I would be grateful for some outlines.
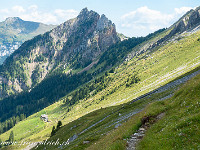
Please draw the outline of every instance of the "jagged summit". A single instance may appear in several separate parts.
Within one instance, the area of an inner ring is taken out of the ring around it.
[[[96,12],[92,10],[89,11],[87,7],[83,9],[82,9],[78,16],[76,17],[79,19],[83,19],[90,18],[95,16],[99,16],[100,15]]]
[[[113,22],[111,21],[103,14],[102,14],[97,24],[97,29],[100,30],[101,30],[110,26],[115,25],[111,23]]]
[[[115,25],[104,15],[100,16],[97,12],[84,8],[79,14],[76,18],[67,21],[48,32],[24,43],[23,45],[4,62],[1,72],[0,77],[4,77],[2,83],[6,85],[10,90],[16,93],[33,87],[42,81],[49,73],[54,71],[57,69],[64,71],[66,67],[71,69],[70,70],[82,69],[87,68],[90,64],[93,65],[94,63],[101,54],[106,51],[109,46],[120,41],[116,31]],[[18,23],[9,25],[17,29],[22,24]],[[23,24],[24,29],[28,28],[28,22],[25,23],[27,24]],[[15,67],[18,61],[21,61],[20,67]],[[0,98],[2,94],[3,95],[7,95],[7,91],[2,92],[3,94],[0,93]],[[8,66],[12,67],[12,71],[8,70]],[[37,25],[33,26],[31,26],[37,28]],[[14,75],[13,72],[18,72]],[[13,20],[12,18],[7,20]]]
[[[174,37],[179,36],[183,33],[190,33],[195,32],[199,30],[200,30],[200,7],[195,8],[197,9],[192,9],[189,11],[184,15],[175,23],[170,27],[167,29],[169,32],[170,33],[166,35],[162,38],[155,42],[156,43],[151,44],[150,48],[146,48],[149,49],[150,49],[159,45],[160,45],[166,41],[169,40]]]
[[[12,23],[18,21],[23,21],[21,18],[17,17],[9,17],[5,19],[5,22],[8,23]]]
[[[83,20],[87,20],[92,18],[96,18],[98,20],[97,25],[97,31],[103,30],[104,28],[108,28],[112,26],[115,27],[114,22],[113,24],[111,20],[109,20],[103,13],[101,16],[96,12],[92,10],[89,11],[87,8],[84,8],[84,10],[83,8],[77,18],[83,22]]]
[[[80,19],[88,19],[94,17],[98,19],[97,26],[97,30],[100,31],[98,30],[103,30],[105,28],[109,28],[111,26],[115,27],[114,22],[113,24],[111,20],[109,20],[103,13],[101,16],[96,12],[92,10],[89,11],[87,7],[83,9],[82,9],[80,13],[77,18]]]
[[[87,7],[83,8],[80,12],[79,15],[83,15],[89,12],[88,8]]]

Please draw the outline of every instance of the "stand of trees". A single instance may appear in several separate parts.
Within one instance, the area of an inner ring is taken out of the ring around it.
[[[62,124],[62,123],[63,122],[59,121],[58,120],[57,127],[56,129],[55,126],[53,126],[51,134],[51,136],[55,135],[56,132],[61,128]]]
[[[136,37],[130,38],[121,42],[119,42],[109,47],[108,50],[106,50],[100,58],[100,59],[97,65],[102,64],[104,61],[105,63],[104,67],[113,66],[116,64],[121,62],[122,60],[123,62],[124,57],[126,57],[128,53],[132,52],[134,47],[135,47],[140,44],[152,38],[158,34],[164,31],[166,29],[164,28],[150,34],[145,37]]]
[[[27,116],[23,114],[19,114],[21,115],[15,117],[14,115],[12,118],[8,119],[5,121],[0,123],[0,134],[5,132],[6,131],[10,129],[14,126],[16,126],[14,125],[21,121],[25,119],[26,117]]]
[[[0,101],[0,122],[3,122],[4,125],[0,124],[0,132],[1,133],[6,131],[13,127],[19,120],[23,120],[25,117],[22,119],[16,119],[22,114],[27,117],[39,111],[57,101],[62,97],[66,95],[80,86],[94,78],[100,73],[104,72],[109,67],[121,62],[126,55],[131,52],[134,47],[143,42],[151,38],[157,34],[163,31],[164,29],[156,32],[147,36],[148,37],[131,38],[122,42],[115,44],[102,54],[99,61],[97,65],[106,62],[103,68],[101,68],[92,74],[85,72],[78,74],[65,74],[60,72],[50,75],[30,91],[26,91],[19,94],[8,97]],[[103,90],[109,83],[113,79],[105,77],[109,74],[107,72],[103,75],[85,86],[76,91],[71,95],[72,99],[65,102],[69,105],[72,105],[81,99],[89,97],[91,94],[95,94],[99,91]],[[13,57],[10,57],[10,59],[7,59],[4,66],[0,66],[0,72],[3,72],[6,66],[11,66],[8,69],[11,77],[15,75],[15,70],[19,68],[21,71],[19,77],[25,80],[27,79],[23,75],[23,68],[20,68],[19,62],[13,65]],[[39,37],[33,39],[35,40],[25,42],[21,47],[20,50],[13,52],[16,53],[23,53],[24,59],[26,59],[29,49],[22,49],[30,46],[32,43],[29,42],[33,42]],[[138,79],[136,78],[132,80],[131,79],[130,84],[136,83]],[[43,60],[43,57],[37,59],[37,61]],[[27,60],[20,59],[24,61],[29,61]],[[112,69],[111,72],[115,72]],[[14,54],[11,55],[14,56]]]
[[[5,123],[3,123],[3,127],[4,128],[0,127],[1,133],[6,131],[12,127],[16,124],[16,121],[11,121],[17,118],[21,116],[21,114],[28,117],[30,115],[37,112],[55,102],[68,93],[72,91],[78,87],[80,85],[91,80],[92,79],[92,75],[85,72],[81,74],[68,75],[64,74],[56,74],[49,77],[45,79],[39,84],[29,92],[27,91],[20,93],[21,94],[11,96],[4,99],[0,101],[0,121]],[[25,117],[24,118],[19,120],[23,120]]]
[[[67,105],[72,105],[79,101],[80,100],[84,99],[85,98],[89,98],[89,97],[94,95],[98,92],[101,91],[106,88],[113,79],[110,77],[106,77],[108,76],[108,72],[105,73],[105,74],[90,82],[79,89],[78,89],[68,96],[65,101]],[[71,99],[69,98],[70,96],[71,98]]]

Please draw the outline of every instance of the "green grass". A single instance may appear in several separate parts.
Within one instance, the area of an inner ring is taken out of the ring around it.
[[[90,126],[109,115],[111,115],[103,121],[80,136],[78,137],[82,139],[73,144],[68,148],[73,149],[74,149],[74,146],[78,144],[80,149],[87,146],[82,144],[83,140],[89,140],[90,142],[94,141],[94,142],[101,138],[103,134],[104,135],[113,129],[115,125],[110,125],[119,117],[119,113],[123,115],[125,115],[131,112],[141,110],[147,104],[160,98],[171,93],[171,90],[167,91],[163,92],[165,93],[159,93],[149,98],[145,98],[142,100],[132,104],[129,103],[111,107],[99,109],[99,110],[89,113],[89,114],[69,123],[59,130],[57,134],[50,139],[51,140],[55,140],[59,138],[61,142],[66,141],[67,141],[69,137],[70,137],[76,133],[80,133],[82,131],[86,128]],[[20,136],[24,137],[23,141],[37,141],[42,139],[43,140],[46,138],[45,135],[50,135],[52,127],[53,124],[54,126],[57,122],[56,121],[60,119],[59,116],[59,112],[61,108],[55,106],[55,104],[51,106],[50,106],[44,110],[30,117],[16,125],[12,130],[14,131],[16,141],[20,141]],[[44,113],[49,114],[51,122],[47,124],[40,120],[39,116]],[[30,122],[35,120],[36,122],[36,120],[40,122],[39,128],[43,127],[41,132],[37,132],[32,130],[35,128],[35,125]],[[8,131],[0,137],[4,137],[3,141],[7,139],[8,139],[9,133]],[[29,133],[26,135],[19,134],[24,132],[25,131]],[[121,123],[122,123],[128,119],[126,119],[120,122]],[[57,120],[53,121],[53,118],[57,118]],[[76,126],[72,131],[71,128],[75,126]],[[53,150],[57,147],[52,147]],[[105,127],[110,126],[109,129]],[[17,149],[20,147],[13,147]],[[59,106],[59,103],[57,103],[57,106]],[[62,120],[64,124],[65,124],[64,120]],[[51,150],[51,147],[47,148]],[[51,110],[55,110],[53,111],[51,113]],[[73,119],[69,117],[68,119]],[[55,107],[54,109],[52,108]]]
[[[143,109],[147,104],[159,99],[160,98],[171,93],[170,89],[169,91],[165,91],[164,93],[155,94],[152,96],[148,98],[144,98],[141,100],[137,102],[133,103],[121,104],[121,105],[104,108],[98,110],[90,113],[82,117],[81,118],[69,123],[61,128],[56,134],[56,135],[52,137],[47,141],[56,141],[59,137],[60,143],[61,143],[68,140],[71,137],[75,134],[81,133],[83,130],[87,128],[101,120],[104,119],[102,122],[100,122],[93,127],[88,129],[87,131],[80,135],[79,136],[78,140],[74,141],[73,143],[66,147],[64,148],[69,149],[83,149],[93,145],[100,140],[103,139],[106,141],[109,139],[104,139],[104,138],[106,134],[110,135],[109,132],[113,130],[114,130],[115,124],[112,125],[112,123],[116,122],[119,117],[119,113],[123,116],[128,114],[132,112],[138,112],[138,111]],[[125,130],[118,132],[123,133],[124,138],[129,136],[129,133],[134,131],[139,128],[140,122],[138,122],[137,126],[130,129],[129,128],[125,128]],[[113,145],[111,145],[111,149],[115,149],[118,147],[123,147],[125,146],[119,143],[123,143],[123,141],[118,141],[118,138],[123,139],[118,137],[119,133],[117,133],[112,137],[114,137],[114,141],[118,142]],[[50,150],[57,149],[58,149],[58,146],[42,146],[37,149],[42,149],[45,147]],[[128,119],[124,119],[124,120],[119,122],[119,123],[123,123],[127,121],[128,121]],[[90,141],[90,143],[88,144],[83,144],[83,141]],[[133,121],[140,121],[139,117],[137,119]],[[104,145],[103,143],[100,147],[103,149],[102,145]]]
[[[141,125],[141,120],[144,116],[153,115],[157,114],[165,110],[165,104],[164,106],[163,102],[157,102],[155,107],[155,104],[151,104],[141,112],[137,114],[132,117],[120,127],[119,128],[112,131],[107,135],[103,137],[94,144],[87,148],[89,150],[93,150],[98,148],[100,150],[107,149],[109,150],[116,146],[121,150],[126,148],[126,139],[130,137]],[[118,144],[121,143],[120,145]]]
[[[165,117],[151,127],[146,134],[144,138],[139,145],[138,149],[190,149],[200,149],[200,141],[199,137],[200,133],[199,126],[200,128],[200,100],[199,102],[200,96],[200,74],[198,76],[191,80],[180,89],[176,93],[173,97],[165,102],[168,109],[166,113]]]
[[[117,68],[115,69],[115,73],[109,73],[109,77],[114,79],[109,86],[95,95],[87,99],[84,99],[70,108],[63,103],[66,97],[64,97],[58,102],[29,117],[25,120],[20,122],[13,128],[0,136],[1,140],[7,140],[12,129],[13,130],[17,141],[25,140],[26,141],[40,141],[49,138],[53,125],[56,125],[58,120],[62,120],[63,124],[70,128],[79,122],[83,125],[72,132],[65,128],[66,131],[59,130],[59,132],[67,132],[63,141],[67,139],[76,132],[80,131],[101,119],[105,117],[104,115],[111,114],[113,110],[111,109],[117,110],[122,107],[122,105],[130,101],[139,96],[155,89],[196,68],[199,66],[200,58],[200,43],[196,40],[200,37],[200,32],[187,36],[176,42],[170,42],[154,51],[149,54],[145,53],[140,56],[134,58],[128,62],[122,64]],[[92,141],[96,141],[102,137],[106,133],[114,128],[113,126],[104,130],[103,126],[107,121],[116,119],[118,112],[113,114],[103,122],[89,132],[84,133],[83,137],[88,137]],[[147,104],[173,92],[173,89],[172,89],[163,93],[157,94],[150,98],[145,99],[132,105],[127,104],[126,109],[120,109],[120,113],[127,114],[132,111],[144,108]],[[144,113],[140,113],[136,116],[135,120],[128,125],[126,130],[118,131],[124,133],[120,138],[114,138],[116,142],[113,146],[113,148],[120,147],[121,139],[128,137],[131,133],[137,129],[140,124],[140,120]],[[140,82],[127,88],[126,83],[127,79],[136,73],[140,80]],[[100,112],[91,117],[86,119],[90,120],[86,123],[77,119],[96,110]],[[51,122],[45,123],[39,119],[41,114],[47,114]],[[157,104],[161,107],[157,110],[163,111],[166,106],[161,101]],[[101,134],[93,135],[89,134],[97,130],[99,130]],[[109,93],[116,88],[117,89],[114,93],[110,94]],[[134,123],[136,123],[134,127],[128,128]],[[104,100],[100,100],[102,96],[105,96]],[[81,148],[85,147],[83,143]],[[71,109],[68,113],[67,109]],[[111,150],[113,142],[111,142]],[[119,137],[115,135],[114,137]],[[79,145],[82,141],[80,141]]]
[[[98,149],[114,149],[112,148],[121,149],[125,149],[126,143],[123,139],[124,139],[130,136],[138,129],[141,124],[141,119],[146,116],[156,116],[165,111],[164,117],[160,120],[153,124],[151,126],[147,131],[144,137],[137,147],[140,150],[146,149],[149,150],[158,150],[163,149],[161,150],[178,149],[200,149],[200,141],[199,137],[200,133],[199,126],[200,128],[200,111],[199,113],[200,105],[200,100],[199,102],[200,94],[200,75],[197,76],[188,82],[177,91],[173,97],[165,101],[161,101],[155,102],[147,106],[143,111],[139,113],[134,116],[120,127],[99,140],[94,144],[87,148],[91,150]]]

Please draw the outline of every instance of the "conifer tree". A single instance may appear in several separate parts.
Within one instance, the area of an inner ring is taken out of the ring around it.
[[[60,121],[58,121],[57,128],[58,129],[62,126],[62,122]]]
[[[14,134],[12,130],[10,133],[9,140],[9,142],[14,142]]]
[[[2,146],[2,140],[0,138],[0,149]]]
[[[51,136],[53,136],[54,135],[56,131],[55,127],[54,125],[52,129]]]

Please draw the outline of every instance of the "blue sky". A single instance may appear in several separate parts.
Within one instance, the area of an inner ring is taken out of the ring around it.
[[[1,3],[0,8],[0,21],[2,21],[8,17],[19,17],[26,20],[41,22],[48,24],[59,24],[71,18],[76,17],[81,10],[86,7],[90,10],[94,10],[100,14],[104,14],[111,20],[116,24],[117,31],[131,37],[134,36],[144,36],[156,30],[161,28],[168,27],[172,24],[178,19],[185,13],[192,8],[200,6],[200,0],[137,0],[55,0],[7,0]]]

